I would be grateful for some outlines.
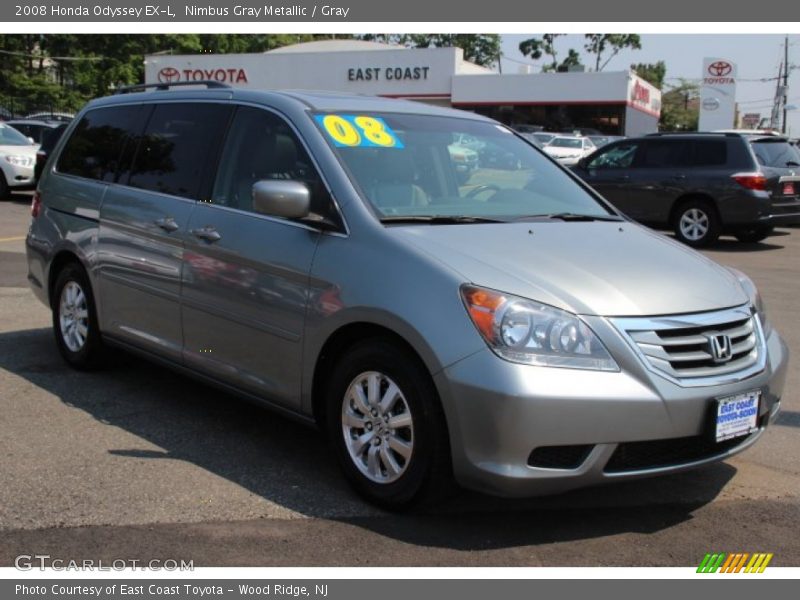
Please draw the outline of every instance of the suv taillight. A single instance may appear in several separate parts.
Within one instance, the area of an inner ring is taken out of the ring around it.
[[[38,191],[36,191],[33,196],[31,204],[31,215],[33,218],[37,218],[41,211],[41,199],[40,195]]]
[[[738,173],[731,176],[738,184],[747,189],[757,191],[767,191],[767,182],[766,177],[761,173],[755,172],[753,173]]]

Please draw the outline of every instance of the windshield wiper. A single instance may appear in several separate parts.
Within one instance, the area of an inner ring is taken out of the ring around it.
[[[387,216],[380,219],[381,223],[392,223],[396,224],[411,223],[423,223],[436,225],[441,224],[462,224],[485,223],[502,223],[506,220],[485,217],[465,216],[434,215],[430,216],[421,215],[405,216],[397,216]]]
[[[546,219],[568,221],[582,221],[586,222],[595,221],[603,221],[616,222],[624,220],[616,215],[592,215],[563,212],[561,213],[557,213],[530,215],[517,218],[516,220],[531,220]]]

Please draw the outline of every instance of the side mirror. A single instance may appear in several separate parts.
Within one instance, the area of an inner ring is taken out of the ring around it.
[[[256,212],[267,215],[288,218],[302,218],[308,216],[310,211],[310,191],[304,183],[298,181],[282,180],[262,180],[255,183],[252,188],[253,207]]]
[[[583,157],[577,162],[577,166],[582,169],[586,169],[586,167],[588,163],[588,157]]]
[[[29,136],[28,135],[27,140],[31,145],[32,145],[36,144],[35,139]]]

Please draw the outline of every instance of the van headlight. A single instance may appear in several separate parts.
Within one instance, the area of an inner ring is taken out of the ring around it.
[[[772,326],[768,320],[765,306],[762,298],[754,282],[745,274],[737,269],[730,267],[726,267],[736,278],[748,297],[752,308],[761,323],[761,327],[764,334],[766,340],[772,332]]]
[[[619,371],[619,367],[594,332],[576,315],[547,305],[491,290],[464,284],[461,288],[461,295],[471,319],[482,336],[493,351],[501,357],[512,362],[541,366],[607,371]]]

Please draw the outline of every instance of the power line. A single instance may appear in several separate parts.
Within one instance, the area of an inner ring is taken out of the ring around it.
[[[82,57],[60,56],[51,56],[40,54],[33,54],[4,50],[0,50],[0,54],[29,58],[33,58],[37,60],[73,61],[97,61],[104,60],[106,57]]]

